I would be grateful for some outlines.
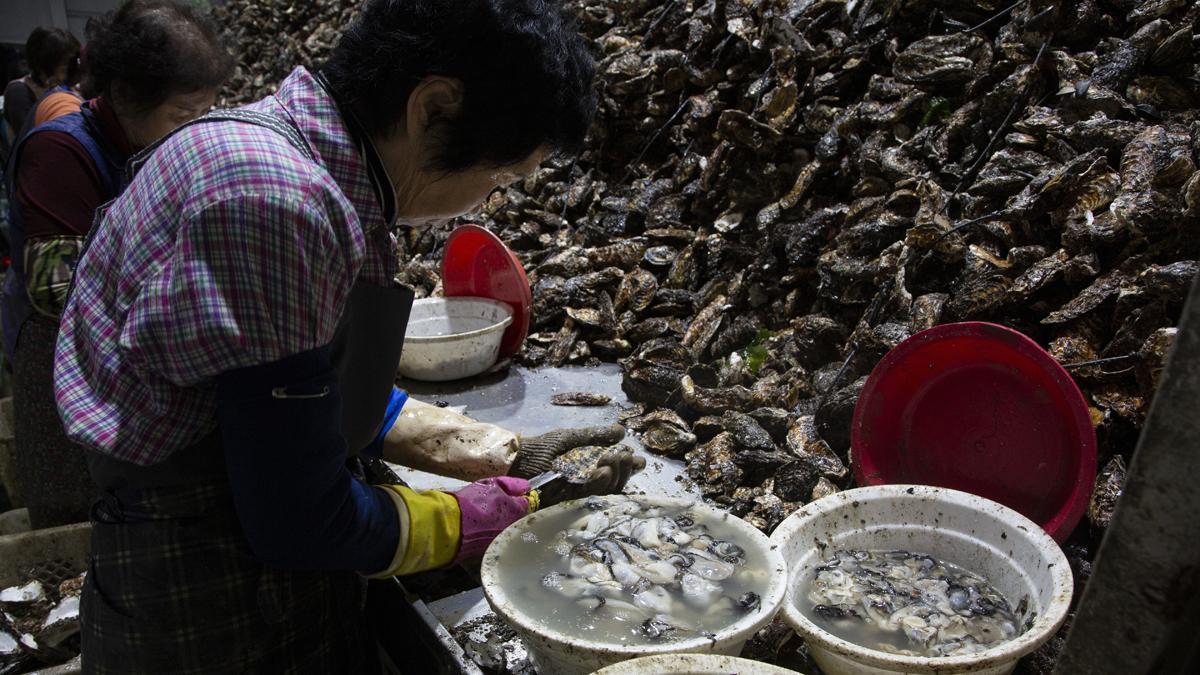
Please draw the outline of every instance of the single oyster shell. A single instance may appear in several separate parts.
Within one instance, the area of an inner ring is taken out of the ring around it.
[[[40,581],[34,580],[22,586],[16,586],[7,588],[0,591],[0,603],[5,604],[23,604],[39,602],[46,599],[46,593]]]
[[[608,405],[611,401],[611,397],[603,394],[588,392],[567,392],[555,394],[551,397],[551,404],[558,406],[603,406]]]
[[[552,466],[553,470],[563,475],[570,483],[582,483],[587,481],[591,474],[598,466],[600,459],[612,452],[630,451],[629,447],[622,445],[612,446],[584,446],[572,449],[556,458]]]

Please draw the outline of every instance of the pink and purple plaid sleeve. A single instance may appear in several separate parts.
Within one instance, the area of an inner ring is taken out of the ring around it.
[[[251,194],[213,203],[185,220],[176,240],[174,252],[159,272],[147,279],[129,309],[123,339],[131,365],[158,374],[177,387],[194,386],[228,370],[275,361],[331,342],[349,287],[346,251],[355,249],[355,241],[338,240],[338,232],[330,223],[330,216],[344,210],[326,193],[310,191],[303,195]]]
[[[364,231],[363,214],[374,224],[380,219],[368,177],[334,107],[307,72],[299,68],[277,94],[254,107],[295,120],[319,156],[317,163],[275,131],[244,123],[214,122],[185,127],[157,151],[91,234],[86,252],[80,256],[70,297],[62,316],[55,363],[55,388],[59,411],[70,439],[104,454],[140,464],[152,464],[208,434],[217,424],[215,374],[268,362],[324,345],[332,339],[346,299],[356,279],[379,284],[389,282],[397,266],[389,234],[382,228]]]

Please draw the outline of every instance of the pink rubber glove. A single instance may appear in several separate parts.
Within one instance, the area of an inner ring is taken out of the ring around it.
[[[482,555],[492,540],[503,530],[529,513],[529,501],[526,496],[530,488],[526,479],[504,476],[477,481],[451,494],[458,502],[461,513],[461,542],[454,564]]]

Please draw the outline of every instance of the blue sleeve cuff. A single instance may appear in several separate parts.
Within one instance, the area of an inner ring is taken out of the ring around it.
[[[408,393],[398,388],[393,387],[381,427],[374,440],[362,452],[367,455],[378,458],[382,457],[384,439],[398,417],[408,399]]]

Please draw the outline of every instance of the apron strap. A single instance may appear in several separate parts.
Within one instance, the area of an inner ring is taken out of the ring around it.
[[[274,131],[288,140],[290,144],[312,161],[317,161],[317,155],[296,127],[275,115],[242,108],[214,111],[181,126],[131,157],[126,167],[127,181],[131,181],[158,148],[179,132],[192,126],[205,123],[231,121],[251,124]]]
[[[413,291],[403,286],[383,287],[360,281],[354,285],[333,340],[333,360],[338,373],[343,398],[342,428],[350,456],[356,455],[370,444],[377,434],[389,400],[403,346],[404,336],[414,296]]]

